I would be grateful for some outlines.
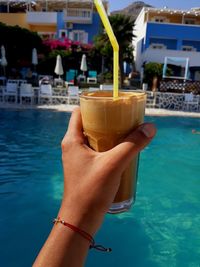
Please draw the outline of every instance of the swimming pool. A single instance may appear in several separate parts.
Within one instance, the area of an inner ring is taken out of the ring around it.
[[[121,267],[200,267],[200,261],[200,135],[191,134],[191,129],[200,129],[200,119],[169,117],[147,117],[146,120],[156,123],[158,130],[157,136],[150,146],[149,145],[141,155],[137,201],[132,211],[119,215],[107,215],[104,224],[95,239],[106,246],[112,247],[113,251],[110,255],[91,250],[85,267],[106,267],[110,266]],[[34,259],[52,227],[52,218],[56,217],[62,194],[62,172],[60,142],[66,130],[70,114],[57,112],[29,110],[23,111],[0,110],[0,209],[1,213],[0,220],[0,267],[30,267]]]

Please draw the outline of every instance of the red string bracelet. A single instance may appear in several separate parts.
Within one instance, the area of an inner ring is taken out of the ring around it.
[[[110,252],[113,250],[110,248],[106,248],[101,245],[96,245],[94,240],[92,236],[86,232],[82,230],[75,226],[68,223],[63,220],[59,219],[61,218],[59,217],[55,219],[54,218],[53,223],[56,224],[60,223],[69,228],[75,232],[79,233],[81,236],[90,242],[90,247],[88,248],[92,249],[93,248],[100,251],[106,252]]]

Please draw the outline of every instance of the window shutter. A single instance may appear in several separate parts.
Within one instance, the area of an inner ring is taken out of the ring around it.
[[[86,44],[88,44],[88,33],[86,31],[84,34],[84,41],[82,41]]]
[[[70,33],[69,31],[69,39],[72,40],[73,40],[74,35],[72,30]]]

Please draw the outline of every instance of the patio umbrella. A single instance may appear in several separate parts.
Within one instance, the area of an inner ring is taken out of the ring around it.
[[[62,64],[62,60],[60,55],[57,55],[56,64],[54,72],[59,76],[59,80],[60,79],[60,75],[63,75],[64,73]]]
[[[5,47],[2,45],[1,48],[1,65],[3,68],[4,76],[5,74],[5,67],[8,65],[6,57]]]
[[[83,72],[83,76],[85,71],[86,72],[87,71],[87,67],[86,56],[87,55],[83,54],[81,62],[81,67],[80,68]]]
[[[38,57],[36,48],[33,48],[32,53],[32,63],[34,66],[35,69],[37,64],[38,66]]]
[[[125,60],[123,63],[123,69],[125,76],[127,73],[127,62]]]

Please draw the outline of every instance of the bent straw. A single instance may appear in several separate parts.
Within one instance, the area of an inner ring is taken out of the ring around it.
[[[108,35],[110,41],[113,48],[113,57],[114,59],[113,74],[114,85],[113,90],[113,97],[116,98],[118,97],[119,91],[119,82],[118,78],[119,68],[119,46],[116,38],[114,34],[110,23],[108,18],[104,7],[101,0],[94,0],[95,5],[99,14],[106,31]]]

